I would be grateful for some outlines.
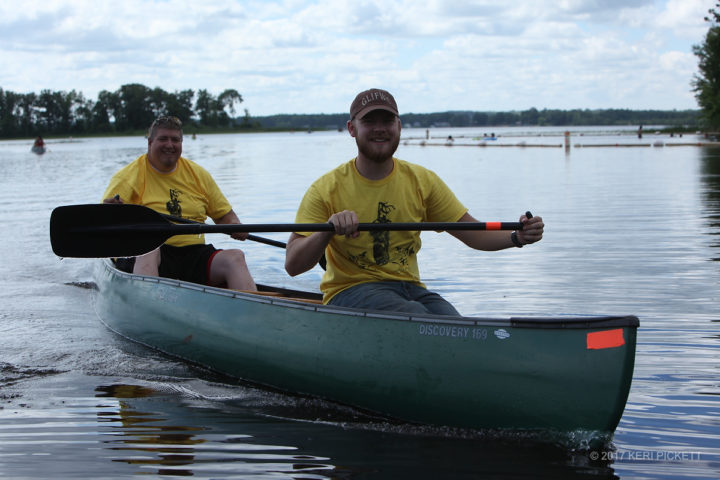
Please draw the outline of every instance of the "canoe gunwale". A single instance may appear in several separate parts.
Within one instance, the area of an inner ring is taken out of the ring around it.
[[[553,329],[595,328],[602,328],[639,327],[639,319],[633,315],[626,315],[622,316],[594,316],[582,317],[574,316],[566,318],[560,317],[552,317],[548,318],[540,317],[510,317],[511,327],[542,329],[546,328]]]
[[[116,275],[141,281],[154,283],[247,301],[284,307],[351,317],[362,317],[400,321],[441,323],[463,326],[483,326],[543,329],[569,329],[639,327],[639,319],[633,315],[604,316],[590,315],[578,315],[535,317],[511,317],[507,318],[433,315],[411,315],[400,312],[393,312],[365,310],[304,302],[298,298],[316,298],[319,294],[282,288],[276,289],[292,297],[290,298],[258,295],[251,293],[231,290],[162,277],[146,276],[121,271],[115,267],[110,259],[101,259],[102,264]],[[258,284],[260,290],[272,291],[276,288]]]

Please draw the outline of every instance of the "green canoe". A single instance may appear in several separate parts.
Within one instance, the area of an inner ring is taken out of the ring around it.
[[[319,305],[315,294],[269,289],[262,296],[162,278],[133,275],[116,270],[108,259],[97,264],[96,281],[98,289],[96,308],[101,320],[115,332],[155,349],[238,378],[290,392],[320,397],[410,422],[475,429],[547,429],[564,432],[582,430],[613,433],[623,413],[631,383],[639,321],[636,317],[483,318],[424,316],[365,311]]]

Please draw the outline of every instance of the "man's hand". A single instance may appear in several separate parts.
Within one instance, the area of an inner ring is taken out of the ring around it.
[[[530,216],[530,218],[523,214],[520,218],[520,222],[523,223],[523,229],[517,231],[517,238],[523,245],[530,244],[540,241],[542,238],[544,230],[544,224],[541,217],[537,216]]]
[[[117,194],[112,197],[107,198],[103,200],[104,205],[105,204],[122,204],[124,203],[120,196]]]
[[[360,232],[358,230],[359,222],[357,214],[353,211],[344,210],[344,211],[333,214],[328,220],[329,223],[333,224],[336,234],[354,238],[358,237]]]

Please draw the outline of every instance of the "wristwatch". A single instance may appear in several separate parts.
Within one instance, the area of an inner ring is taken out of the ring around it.
[[[523,245],[519,240],[518,236],[517,235],[517,231],[513,231],[511,234],[511,240],[514,245],[518,248],[522,248],[524,246]]]

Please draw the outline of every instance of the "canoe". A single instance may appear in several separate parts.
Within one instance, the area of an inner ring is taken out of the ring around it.
[[[99,317],[110,329],[130,339],[170,355],[249,382],[297,394],[323,398],[407,422],[474,429],[491,429],[614,432],[625,407],[633,372],[638,322],[636,316],[593,316],[484,318],[410,315],[320,305],[318,294],[265,287],[257,294],[229,290],[169,279],[128,274],[117,269],[109,259],[98,260],[95,275],[97,288],[95,304]]]

